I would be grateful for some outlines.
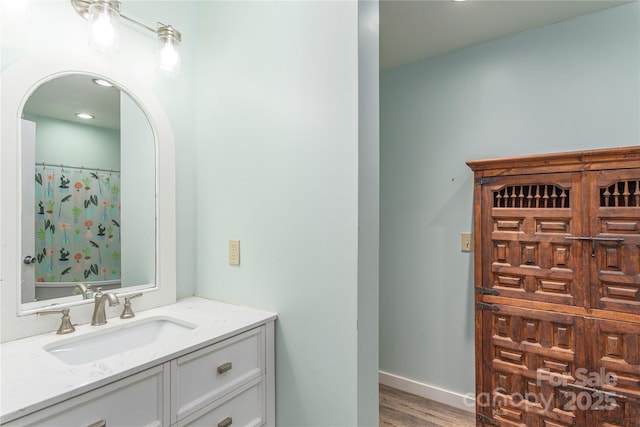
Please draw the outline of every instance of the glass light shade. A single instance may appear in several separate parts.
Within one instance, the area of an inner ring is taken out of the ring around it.
[[[157,30],[160,47],[159,45],[159,71],[163,74],[169,77],[174,77],[178,75],[180,71],[181,61],[179,53],[177,49],[181,40],[181,33],[170,26],[162,26]]]
[[[94,0],[89,7],[88,12],[88,19],[90,31],[89,38],[89,45],[93,48],[100,52],[111,53],[117,53],[118,49],[119,33],[118,29],[119,25],[119,2],[103,0]]]

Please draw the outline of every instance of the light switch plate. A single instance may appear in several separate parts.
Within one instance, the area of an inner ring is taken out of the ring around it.
[[[238,240],[229,240],[229,264],[232,265],[240,265],[240,241]]]
[[[473,234],[468,232],[464,232],[462,233],[461,234],[461,251],[464,252],[473,252],[474,247],[474,243]]]

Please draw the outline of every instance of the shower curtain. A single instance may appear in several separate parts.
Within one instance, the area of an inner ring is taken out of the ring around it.
[[[120,279],[120,173],[116,171],[106,171],[64,166],[41,165],[36,165],[35,182],[35,243],[37,264],[36,277],[37,282],[81,282]]]

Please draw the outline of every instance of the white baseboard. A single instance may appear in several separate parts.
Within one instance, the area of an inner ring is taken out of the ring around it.
[[[409,379],[382,371],[379,371],[379,383],[397,389],[429,399],[470,412],[475,412],[475,399],[466,395],[450,391]]]

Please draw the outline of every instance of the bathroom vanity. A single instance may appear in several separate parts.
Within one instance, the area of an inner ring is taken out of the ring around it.
[[[79,325],[73,334],[59,335],[53,332],[1,344],[1,424],[8,426],[189,426],[275,425],[274,328],[275,314],[200,298],[191,297],[170,305],[141,312],[133,319],[112,319],[104,326]]]

